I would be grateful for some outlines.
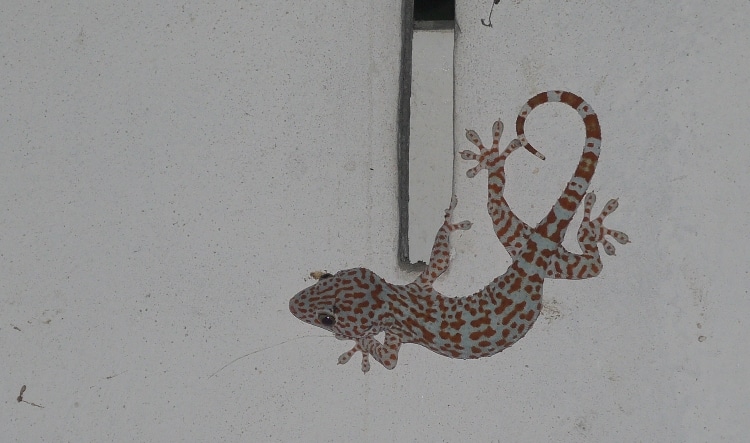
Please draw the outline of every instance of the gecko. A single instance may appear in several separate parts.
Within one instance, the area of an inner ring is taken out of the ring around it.
[[[532,97],[522,107],[516,121],[516,136],[501,153],[499,143],[504,124],[498,119],[493,125],[493,144],[486,148],[475,131],[467,129],[466,137],[479,151],[460,151],[461,159],[478,162],[465,174],[471,179],[483,170],[488,170],[488,189],[487,208],[497,237],[513,260],[507,271],[474,294],[463,297],[447,297],[434,289],[433,284],[448,268],[450,257],[450,234],[458,230],[469,230],[472,224],[468,221],[454,223],[451,218],[458,201],[454,194],[436,236],[428,265],[413,282],[405,285],[390,284],[368,268],[344,269],[334,274],[323,273],[317,282],[293,296],[289,303],[290,312],[298,319],[331,332],[339,340],[354,340],[354,346],[338,358],[338,364],[345,364],[358,352],[362,353],[361,370],[365,373],[370,370],[370,355],[386,369],[396,368],[400,346],[405,343],[419,344],[443,356],[460,359],[473,359],[491,356],[511,346],[527,334],[542,310],[542,290],[544,279],[585,279],[598,276],[603,267],[598,248],[600,242],[607,255],[615,255],[615,246],[604,237],[609,236],[622,245],[630,241],[625,233],[605,228],[602,221],[619,207],[617,199],[609,200],[597,218],[590,218],[596,195],[587,192],[600,155],[601,131],[597,115],[589,104],[580,97],[568,91],[548,91]],[[511,209],[504,197],[506,158],[521,146],[544,161],[545,156],[529,143],[523,130],[526,119],[533,109],[547,102],[562,102],[577,111],[585,126],[585,141],[582,154],[572,177],[553,206],[535,227],[526,224]],[[568,225],[582,202],[585,213],[577,234],[581,254],[570,253],[562,244]],[[384,333],[382,342],[375,336]]]

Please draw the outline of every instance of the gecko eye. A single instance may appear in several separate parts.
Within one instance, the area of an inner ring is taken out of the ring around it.
[[[336,320],[335,316],[332,315],[328,313],[322,313],[318,314],[318,320],[321,324],[325,326],[329,326],[329,327],[334,325]]]
[[[333,275],[329,273],[325,273],[321,275],[319,279],[325,279],[333,277]]]

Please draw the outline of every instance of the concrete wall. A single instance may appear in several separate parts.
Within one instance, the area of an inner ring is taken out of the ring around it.
[[[308,272],[366,265],[393,283],[414,278],[396,267],[396,123],[400,1],[317,1],[158,3],[149,2],[7,3],[0,19],[0,112],[2,132],[0,210],[0,408],[7,441],[735,441],[746,440],[750,390],[747,346],[750,279],[747,270],[750,154],[748,140],[750,5],[745,1],[503,2],[494,9],[493,28],[481,27],[491,2],[458,2],[456,57],[456,150],[467,149],[462,130],[470,127],[489,140],[492,121],[501,116],[510,128],[522,103],[537,92],[561,87],[582,94],[599,113],[605,143],[592,188],[602,203],[619,196],[620,209],[608,219],[608,226],[627,232],[633,242],[604,260],[604,271],[597,279],[545,283],[545,312],[527,337],[498,356],[474,361],[449,360],[416,345],[404,345],[395,371],[378,366],[363,377],[356,362],[337,366],[336,357],[351,346],[294,319],[287,310],[288,297],[311,283]],[[521,151],[509,160],[507,199],[523,219],[534,224],[548,209],[572,172],[584,137],[576,114],[551,104],[534,112],[526,131],[547,156],[545,163]],[[485,208],[485,174],[470,181],[463,173],[471,164],[456,162],[457,218],[474,220],[473,230],[454,236],[455,265],[438,287],[447,294],[467,295],[504,271],[510,259],[494,238]],[[15,399],[24,384],[23,403]]]

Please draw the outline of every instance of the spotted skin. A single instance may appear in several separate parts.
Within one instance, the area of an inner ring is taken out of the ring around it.
[[[450,255],[449,236],[453,231],[470,229],[471,222],[452,223],[452,215],[457,203],[455,195],[445,213],[445,219],[436,236],[429,264],[413,283],[394,286],[366,268],[343,269],[334,275],[324,273],[314,285],[294,295],[289,304],[291,314],[303,321],[330,331],[340,340],[354,340],[355,346],[339,357],[338,364],[345,364],[358,352],[362,353],[362,372],[370,371],[370,355],[387,369],[394,369],[401,343],[415,343],[450,358],[469,359],[491,356],[510,346],[523,337],[534,324],[542,308],[542,287],[545,278],[584,279],[598,275],[602,268],[597,243],[603,243],[605,254],[614,255],[616,249],[604,236],[609,236],[621,244],[629,243],[627,234],[603,227],[603,219],[617,209],[617,200],[610,200],[598,217],[590,219],[595,196],[586,192],[593,176],[600,152],[601,137],[598,119],[592,108],[581,97],[566,91],[551,91],[535,95],[522,108],[516,120],[517,137],[501,153],[498,145],[504,126],[498,119],[493,126],[493,145],[487,149],[474,131],[467,131],[467,137],[480,152],[462,151],[462,159],[476,161],[477,165],[466,172],[471,179],[482,170],[488,170],[488,210],[497,236],[513,260],[507,271],[475,294],[460,298],[443,296],[433,288],[433,283],[448,268]],[[529,226],[515,215],[503,197],[505,182],[505,161],[512,152],[522,147],[543,160],[543,155],[529,143],[524,134],[524,123],[529,113],[538,106],[548,102],[565,103],[577,111],[585,123],[586,137],[582,155],[573,176],[552,208],[536,227]],[[584,205],[584,216],[577,237],[582,254],[570,253],[562,245],[567,228],[581,201]],[[382,343],[374,337],[381,332],[385,335]]]

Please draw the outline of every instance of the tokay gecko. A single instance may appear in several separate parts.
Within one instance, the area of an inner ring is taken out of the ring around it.
[[[485,168],[488,172],[488,210],[497,236],[513,260],[507,271],[476,293],[460,298],[443,296],[432,285],[449,266],[449,235],[456,230],[468,230],[472,224],[468,221],[452,223],[452,213],[458,203],[454,195],[436,237],[428,266],[415,281],[406,285],[393,285],[366,268],[343,269],[334,275],[326,273],[313,285],[295,295],[289,302],[290,312],[300,320],[330,331],[340,340],[354,340],[354,347],[339,357],[338,364],[345,364],[358,352],[362,352],[362,372],[370,370],[369,355],[390,370],[396,366],[401,343],[416,343],[449,358],[470,359],[491,356],[512,345],[527,333],[542,310],[542,287],[545,278],[582,279],[598,276],[602,268],[597,244],[601,242],[607,255],[615,255],[615,246],[604,238],[609,235],[622,245],[629,242],[627,234],[603,227],[603,220],[618,207],[617,199],[610,200],[596,219],[590,218],[595,199],[594,193],[586,193],[600,155],[601,136],[598,118],[589,104],[572,92],[550,91],[533,96],[522,108],[516,120],[517,137],[501,153],[498,148],[503,125],[500,119],[493,124],[493,145],[487,149],[474,131],[468,130],[465,137],[477,147],[479,152],[462,151],[461,158],[479,163],[466,173],[470,179]],[[504,199],[505,161],[512,152],[522,147],[543,160],[543,155],[529,143],[524,134],[524,123],[529,113],[538,106],[548,102],[564,103],[576,110],[585,123],[586,139],[581,157],[573,176],[552,208],[536,227],[531,227],[517,217]],[[585,214],[577,235],[582,254],[571,253],[561,245],[567,228],[582,200]],[[375,336],[381,332],[385,334],[382,344]]]

